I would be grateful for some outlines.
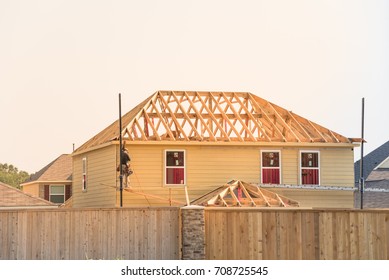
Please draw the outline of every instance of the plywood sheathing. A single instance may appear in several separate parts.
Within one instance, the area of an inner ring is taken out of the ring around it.
[[[284,142],[307,143],[353,143],[350,139],[321,126],[292,112],[278,106],[266,100],[247,92],[209,92],[187,91],[158,91],[122,117],[122,136],[127,141],[139,141],[224,142]],[[77,152],[119,139],[119,122],[116,121],[79,148]]]
[[[299,207],[299,202],[293,200],[251,184],[236,180],[230,182],[199,198],[191,202],[191,205],[196,205],[218,207]]]

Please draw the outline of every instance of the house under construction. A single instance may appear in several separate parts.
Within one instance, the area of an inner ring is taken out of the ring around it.
[[[131,166],[134,172],[130,177],[130,188],[123,193],[123,206],[169,205],[186,204],[188,200],[193,201],[213,191],[232,179],[257,184],[305,207],[353,207],[353,199],[354,171],[353,167],[355,140],[348,138],[250,93],[240,92],[158,91],[123,116],[121,133],[131,157]],[[114,207],[119,205],[119,175],[116,169],[119,163],[119,119],[78,148],[73,154],[73,207]]]

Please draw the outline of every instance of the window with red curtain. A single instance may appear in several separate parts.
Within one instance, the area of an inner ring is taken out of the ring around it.
[[[301,183],[304,185],[318,185],[319,183],[319,153],[317,152],[311,152],[307,151],[309,152],[301,152]]]
[[[262,175],[262,183],[267,184],[280,184],[280,152],[278,151],[263,151],[262,154],[262,169],[261,167]]]
[[[185,183],[185,152],[183,151],[166,151],[165,156],[165,164],[166,168],[165,179],[165,184],[168,185],[184,185]]]

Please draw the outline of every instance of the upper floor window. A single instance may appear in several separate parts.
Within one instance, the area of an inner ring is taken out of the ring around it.
[[[280,151],[262,151],[261,156],[262,154],[262,161],[261,159],[262,164],[261,169],[261,179],[262,183],[267,184],[280,184],[280,167],[281,169],[280,162]]]
[[[87,189],[87,159],[85,156],[82,160],[82,191],[86,191]]]
[[[166,150],[168,151],[165,151],[165,185],[183,185],[186,183],[185,176],[185,151],[170,150]]]
[[[64,203],[65,201],[65,186],[63,185],[50,185],[49,201],[55,203]]]
[[[301,184],[306,185],[306,184],[311,185],[319,185],[320,183],[320,167],[319,169],[320,156],[318,151],[301,151],[300,159],[301,179]]]

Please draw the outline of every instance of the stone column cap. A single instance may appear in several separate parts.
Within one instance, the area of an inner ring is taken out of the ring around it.
[[[181,209],[186,210],[196,209],[195,210],[205,209],[205,208],[204,206],[194,205],[189,205],[187,206],[181,207]]]

